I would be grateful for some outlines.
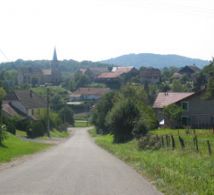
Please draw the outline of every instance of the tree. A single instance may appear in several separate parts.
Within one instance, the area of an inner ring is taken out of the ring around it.
[[[181,92],[185,91],[184,87],[180,81],[180,80],[175,79],[174,81],[173,79],[172,86],[172,90],[175,92]]]
[[[206,76],[204,73],[200,72],[200,73],[196,75],[193,81],[193,91],[197,92],[201,90],[205,87],[206,83],[207,83]]]
[[[68,123],[73,125],[74,124],[74,120],[73,111],[69,106],[64,106],[59,112],[59,114],[63,122],[64,123]]]
[[[164,108],[164,111],[165,121],[171,128],[175,128],[177,126],[180,119],[182,115],[183,111],[183,109],[179,106],[175,104],[172,104]]]
[[[140,114],[136,104],[134,104],[134,102],[129,99],[123,99],[116,103],[110,112],[108,114],[107,119],[107,123],[110,127],[112,131],[114,138],[114,142],[117,143],[122,143],[131,140],[133,137],[132,130],[134,129],[135,123],[139,116],[139,114]]]
[[[128,84],[120,89],[119,91],[112,94],[108,94],[101,99],[96,106],[93,113],[93,122],[97,128],[98,134],[100,130],[105,133],[111,132],[114,137],[114,142],[125,142],[132,139],[134,136],[143,135],[140,130],[145,127],[147,131],[156,127],[157,125],[157,121],[154,113],[152,109],[148,104],[149,101],[142,85],[134,85]]]
[[[51,108],[55,111],[59,111],[64,105],[65,104],[63,99],[61,95],[55,95],[51,98],[51,102],[50,105],[51,103]]]
[[[2,102],[6,94],[6,93],[4,89],[5,88],[0,87],[0,125],[2,122]]]
[[[214,98],[214,58],[213,60],[208,66],[204,68],[203,72],[207,75],[208,79],[208,81],[206,90],[206,94],[205,95],[206,99],[210,99]]]
[[[110,132],[108,125],[106,123],[106,117],[108,113],[112,108],[113,107],[113,103],[114,95],[116,95],[112,92],[103,96],[95,106],[94,110],[93,111],[92,118],[92,122],[96,127],[97,133],[103,133],[105,134]]]
[[[0,124],[0,146],[4,145],[3,144],[3,142],[6,137],[6,126],[2,124]]]

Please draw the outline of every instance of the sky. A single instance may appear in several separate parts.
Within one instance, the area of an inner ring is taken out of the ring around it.
[[[13,61],[19,59],[30,60],[51,59],[53,54],[54,47],[56,47],[59,60],[68,59],[72,59],[80,61],[85,60],[98,61],[130,53],[146,53],[169,54],[176,54],[196,58],[211,60],[214,55],[214,0],[0,0],[0,62]]]

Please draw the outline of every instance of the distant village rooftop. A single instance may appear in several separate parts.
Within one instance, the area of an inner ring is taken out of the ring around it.
[[[178,102],[194,94],[195,93],[189,92],[163,92],[159,93],[153,105],[153,108],[163,108],[167,106]]]
[[[111,91],[110,90],[109,88],[96,88],[90,87],[92,88],[80,88],[73,92],[72,95],[73,96],[89,95],[96,95],[101,96]]]
[[[105,72],[100,74],[97,78],[100,79],[107,79],[116,78],[122,75],[123,74],[124,74],[128,73],[134,69],[134,67],[113,67],[111,72]]]

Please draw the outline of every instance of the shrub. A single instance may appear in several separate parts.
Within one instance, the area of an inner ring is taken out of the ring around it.
[[[16,124],[18,120],[19,119],[15,117],[13,118],[5,117],[1,118],[3,119],[3,122],[6,126],[7,131],[10,132],[10,133],[15,135],[16,133]]]
[[[5,138],[6,140],[6,126],[2,124],[0,126],[0,145],[2,145],[4,140]]]
[[[66,106],[64,107],[60,110],[59,115],[61,119],[63,122],[64,123],[68,123],[73,125],[74,123],[74,116],[73,111],[70,107]]]
[[[146,127],[145,122],[141,117],[137,122],[135,126],[134,125],[133,134],[136,138],[141,138],[139,137],[144,136],[148,133],[149,129]]]
[[[150,149],[154,150],[162,148],[161,147],[161,140],[158,136],[150,135],[146,135],[148,136],[141,137],[138,141],[138,145],[139,149]]]
[[[92,118],[92,122],[96,127],[96,131],[99,135],[101,133],[104,134],[111,132],[109,127],[106,123],[106,119],[107,115],[112,108],[113,107],[113,103],[114,93],[108,93],[100,99],[100,100],[96,105],[94,110],[93,111]]]
[[[178,122],[183,112],[183,109],[179,106],[175,104],[172,104],[164,108],[164,115],[166,118],[166,122],[168,126],[172,128],[176,128],[179,125]]]
[[[47,129],[43,122],[41,121],[31,121],[30,127],[27,132],[27,136],[31,138],[40,137],[38,136],[43,136],[47,133]]]
[[[139,111],[135,104],[132,101],[124,99],[122,100],[116,104],[114,106],[111,111],[108,115],[107,118],[107,122],[109,126],[110,126],[113,133],[114,138],[114,142],[117,143],[125,142],[131,140],[133,137],[132,131],[135,125],[135,122],[139,115]]]

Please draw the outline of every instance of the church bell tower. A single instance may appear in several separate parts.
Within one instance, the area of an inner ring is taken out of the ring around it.
[[[57,55],[56,48],[54,48],[53,58],[51,64],[52,79],[51,79],[53,84],[56,85],[58,85],[61,81],[61,73],[59,69],[59,62],[57,58]]]

